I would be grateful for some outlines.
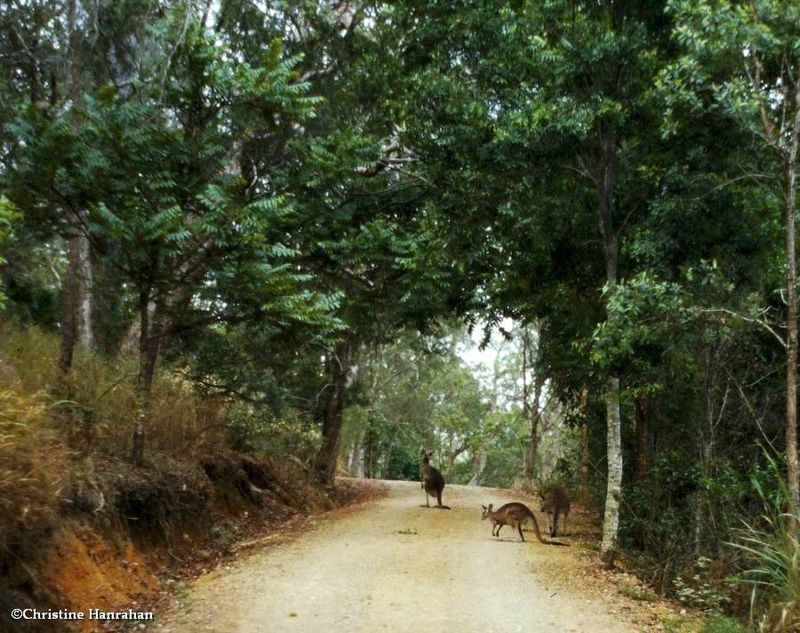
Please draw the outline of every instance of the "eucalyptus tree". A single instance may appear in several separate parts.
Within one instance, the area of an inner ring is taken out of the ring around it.
[[[675,21],[674,36],[684,54],[665,77],[676,103],[689,103],[693,114],[711,108],[731,119],[740,130],[750,135],[760,153],[758,166],[773,177],[779,188],[784,227],[785,321],[786,334],[779,337],[786,354],[785,383],[786,394],[784,427],[790,514],[796,517],[800,506],[800,478],[797,443],[797,358],[798,340],[797,309],[796,232],[798,150],[800,146],[800,52],[796,46],[800,32],[796,2],[769,0],[747,3],[725,1],[692,3],[676,0],[668,4]],[[759,179],[765,173],[759,170],[737,174],[739,178]],[[765,319],[759,319],[760,325],[772,331],[774,326]]]

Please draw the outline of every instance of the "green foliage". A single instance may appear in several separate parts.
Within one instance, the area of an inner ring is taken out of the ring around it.
[[[409,449],[403,450],[402,449],[393,451],[388,462],[385,467],[385,471],[384,475],[387,479],[414,480],[419,477],[420,459],[418,455],[415,451]]]
[[[640,481],[627,495],[628,512],[622,516],[621,537],[630,550],[641,552],[643,567],[648,560],[661,561],[653,570],[650,580],[661,590],[671,591],[674,579],[686,568],[691,568],[693,563],[691,547],[692,543],[687,536],[687,527],[692,525],[692,500],[697,491],[697,473],[691,458],[677,451],[660,454],[650,468],[644,481]]]
[[[0,196],[0,247],[2,247],[9,238],[13,229],[14,223],[19,220],[19,214],[14,205],[7,199]],[[0,311],[4,310],[7,297],[0,287]],[[8,262],[0,255],[0,267]]]
[[[669,633],[745,633],[750,630],[734,619],[725,616],[717,613],[713,613],[699,620],[697,618],[689,616],[673,616],[665,619],[663,622],[664,629]]]
[[[494,487],[510,487],[520,479],[525,448],[522,438],[528,433],[527,422],[518,411],[505,412],[495,411],[488,416],[486,421],[487,433],[482,449],[486,456],[486,467],[480,478],[480,485]],[[465,483],[470,479],[472,472],[466,472],[459,481]]]
[[[319,441],[319,434],[312,420],[287,415],[281,418],[271,418],[265,411],[244,405],[232,407],[228,413],[225,425],[227,442],[233,449],[244,452],[294,456],[303,460],[309,459],[317,448]]]
[[[730,618],[718,613],[715,613],[708,616],[703,624],[702,633],[745,633],[747,630],[743,625],[734,619]]]
[[[676,326],[685,317],[686,309],[682,289],[678,284],[660,281],[645,271],[630,280],[620,283],[611,292],[606,288],[608,318],[595,329],[591,357],[593,363],[603,369],[613,368],[620,369],[634,363],[644,365],[649,357],[659,353],[659,348],[672,339]],[[644,367],[635,367],[633,373],[640,376]]]
[[[743,516],[759,531],[746,534],[762,611],[792,612],[792,544],[781,537],[782,521],[763,509],[762,496],[779,508],[778,470],[763,464],[759,443],[775,443],[782,429],[782,321],[784,167],[797,113],[798,9],[790,0],[630,2],[420,2],[336,5],[302,0],[265,4],[228,1],[210,7],[183,1],[79,2],[72,20],[65,4],[13,3],[3,10],[0,42],[0,236],[5,314],[56,332],[62,325],[70,241],[76,231],[89,240],[93,275],[94,335],[102,361],[79,349],[75,367],[96,381],[77,381],[73,423],[87,420],[108,446],[124,446],[135,395],[136,318],[147,320],[171,371],[156,372],[153,442],[161,448],[193,443],[210,423],[238,450],[313,455],[328,408],[333,352],[346,337],[354,352],[346,371],[341,458],[361,459],[369,476],[417,478],[420,449],[430,449],[449,481],[466,483],[479,473],[487,485],[508,485],[518,479],[532,424],[521,403],[522,355],[513,350],[482,376],[459,359],[463,323],[501,331],[507,320],[537,325],[536,358],[526,359],[527,373],[542,379],[540,406],[549,431],[540,440],[538,469],[568,486],[578,483],[577,433],[563,427],[588,422],[589,498],[602,499],[605,482],[605,381],[611,373],[622,380],[623,497],[621,542],[658,588],[704,608],[727,608],[724,579],[735,561],[726,543]],[[7,344],[2,360],[30,360],[19,380],[51,389],[55,340],[37,329],[11,336],[30,356]],[[613,191],[607,203],[612,232],[598,232],[598,207],[613,164]],[[733,630],[729,620],[708,618],[708,630]],[[604,265],[609,248],[617,253],[613,273]],[[110,406],[106,387],[119,396]],[[459,326],[439,327],[454,316]]]
[[[445,468],[449,454],[470,454],[481,447],[489,431],[485,417],[486,407],[482,399],[483,393],[476,379],[454,352],[453,341],[459,334],[450,332],[451,341],[407,334],[396,343],[365,351],[360,361],[357,382],[351,389],[351,406],[346,409],[343,436],[346,446],[364,446],[367,475],[418,479],[421,450],[433,451],[438,466]],[[456,482],[448,473],[448,480]]]
[[[731,601],[729,597],[712,585],[708,577],[708,570],[711,560],[701,555],[694,565],[694,573],[689,581],[677,576],[674,581],[675,592],[678,599],[687,605],[713,613],[719,612],[725,605]]]
[[[744,522],[731,545],[743,553],[742,572],[735,578],[736,582],[750,587],[751,617],[758,623],[760,630],[781,631],[793,631],[800,623],[800,542],[797,531],[798,518],[783,513],[786,496],[786,486],[778,479],[772,479],[768,488],[756,473],[751,481],[762,503],[763,514],[753,523]],[[770,458],[766,466],[774,475],[779,471],[778,464]]]

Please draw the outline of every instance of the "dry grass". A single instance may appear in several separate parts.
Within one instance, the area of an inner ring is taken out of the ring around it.
[[[135,386],[137,363],[135,355],[123,355],[110,359],[79,352],[75,357],[72,371],[65,381],[60,380],[56,369],[59,347],[58,337],[35,327],[22,327],[8,322],[0,322],[0,379],[21,397],[37,397],[49,406],[49,416],[68,438],[70,446],[82,453],[90,453],[98,449],[120,457],[128,455],[133,425],[138,408],[138,397]],[[157,374],[153,385],[146,433],[148,450],[183,456],[221,441],[225,407],[224,402],[200,398],[186,381],[163,371]]]
[[[129,453],[131,431],[137,410],[137,395],[135,387],[136,359],[131,356],[108,359],[78,353],[67,381],[60,381],[57,370],[59,343],[57,336],[35,327],[24,327],[8,322],[0,322],[0,404],[0,577],[14,559],[24,560],[34,555],[48,532],[59,520],[59,512],[67,508],[75,509],[84,495],[75,493],[76,489],[98,487],[98,477],[92,473],[91,463],[111,463],[115,457],[125,459]],[[184,459],[221,441],[221,421],[225,413],[222,403],[204,400],[195,394],[189,385],[162,372],[153,385],[151,413],[147,429],[147,451],[155,461],[166,462],[171,457]],[[86,502],[92,506],[96,501],[93,497]]]
[[[47,405],[42,395],[22,395],[10,388],[0,389],[0,561],[7,560],[9,553],[21,557],[37,547],[42,533],[51,526],[57,512],[60,495],[65,483],[65,476],[68,453],[63,445],[49,428],[47,422]]]
[[[262,538],[265,528],[282,529],[288,518],[304,516],[362,500],[372,490],[358,484],[342,483],[335,494],[319,489],[312,473],[300,459],[238,453],[225,445],[224,436],[227,413],[225,402],[200,397],[186,380],[164,369],[155,376],[146,428],[145,468],[133,468],[128,461],[132,431],[140,403],[135,385],[137,360],[134,354],[111,359],[78,352],[68,379],[61,380],[58,374],[59,337],[40,329],[0,321],[0,607],[11,595],[16,605],[75,607],[129,604],[159,589],[151,574],[158,569],[184,575],[205,569],[233,553],[232,544],[241,538]],[[0,613],[0,631],[10,626],[6,610]]]

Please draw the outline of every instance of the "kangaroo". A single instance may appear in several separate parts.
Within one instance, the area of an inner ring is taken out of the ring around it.
[[[544,494],[538,493],[542,500],[540,511],[547,513],[548,521],[548,530],[551,537],[557,537],[557,533],[559,517],[562,512],[564,517],[563,526],[563,532],[566,532],[567,519],[571,508],[569,498],[565,490],[560,487],[555,487]]]
[[[430,465],[430,455],[426,453],[422,457],[421,474],[421,488],[425,490],[426,496],[426,503],[424,507],[430,507],[429,502],[429,496],[435,495],[437,499],[437,508],[444,509],[450,510],[450,507],[442,504],[442,492],[445,486],[445,482],[443,477],[439,470]]]
[[[566,544],[558,541],[551,541],[544,539],[541,535],[539,527],[533,512],[525,505],[519,502],[506,503],[494,512],[492,503],[488,507],[483,506],[482,520],[489,518],[493,525],[492,532],[493,536],[498,537],[500,530],[504,525],[508,525],[518,530],[521,541],[525,541],[522,530],[522,525],[529,521],[532,523],[535,535],[540,542],[544,544],[562,546],[566,546]]]

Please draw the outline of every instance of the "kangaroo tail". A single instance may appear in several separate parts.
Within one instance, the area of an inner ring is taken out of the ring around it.
[[[544,539],[541,534],[538,524],[535,517],[531,511],[529,518],[533,524],[534,532],[536,536],[538,541],[542,543],[547,545],[562,546],[568,546],[566,543]]]

